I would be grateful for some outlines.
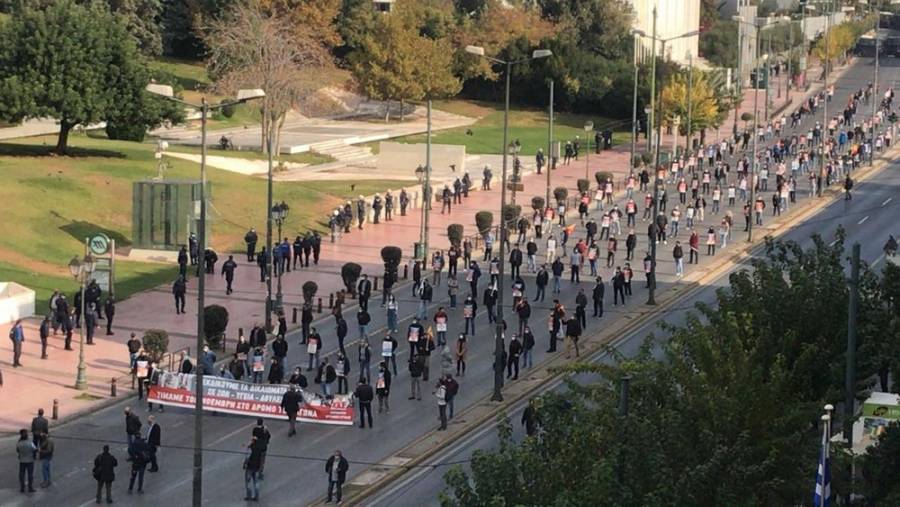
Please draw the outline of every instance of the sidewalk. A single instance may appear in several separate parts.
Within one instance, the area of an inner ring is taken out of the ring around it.
[[[188,286],[186,314],[175,315],[170,287],[161,286],[119,302],[113,328],[115,335],[106,337],[98,328],[94,347],[85,347],[90,394],[98,398],[91,400],[75,399],[79,393],[70,387],[74,383],[78,352],[62,351],[62,337],[51,337],[49,359],[41,361],[36,318],[27,322],[23,368],[12,370],[9,340],[0,340],[0,358],[5,384],[0,393],[0,404],[8,408],[0,418],[0,432],[15,430],[28,422],[40,406],[49,413],[53,399],[59,399],[61,417],[96,408],[108,400],[110,378],[126,374],[128,355],[124,344],[132,331],[140,337],[147,328],[162,328],[170,333],[170,352],[189,347],[193,357],[196,325],[196,282],[192,279]],[[363,231],[356,228],[333,243],[324,235],[319,266],[286,273],[282,280],[286,318],[291,323],[293,309],[301,304],[301,285],[310,279],[319,285],[318,296],[323,302],[323,313],[315,318],[328,316],[328,295],[343,288],[339,270],[345,262],[356,262],[372,277],[384,273],[379,251],[383,246],[394,245],[402,248],[406,263],[412,254],[413,243],[419,241],[421,209],[414,208],[404,217],[397,216],[390,224],[365,224]],[[227,334],[227,350],[232,350],[240,327],[248,332],[252,325],[264,323],[266,285],[259,282],[259,268],[248,263],[244,254],[234,254],[239,266],[236,272],[233,295],[225,296],[225,281],[219,274],[207,277],[206,305],[219,304],[228,310],[230,317]],[[454,205],[451,213],[441,215],[439,202],[433,205],[430,222],[429,245],[431,249],[446,249],[449,245],[446,233],[447,224],[456,223],[464,224],[466,236],[475,234],[474,214],[482,210],[493,211],[495,225],[499,222],[501,166],[494,166],[494,180],[490,191],[473,191],[461,205]],[[560,186],[568,188],[570,197],[576,195],[577,180],[586,176],[594,184],[593,172],[601,170],[614,172],[615,182],[621,182],[628,172],[630,147],[627,143],[599,155],[590,153],[589,164],[584,155],[569,165],[561,165],[551,173],[550,189]],[[517,192],[515,198],[525,214],[529,213],[531,196],[545,196],[547,186],[546,173],[539,175],[532,173],[533,160],[523,158],[524,172],[524,191]],[[126,385],[119,385],[119,396],[131,394]],[[476,187],[480,189],[480,174],[471,172]],[[352,311],[344,311],[349,324],[354,324]],[[298,231],[286,231],[282,234],[292,240]],[[217,269],[227,258],[227,254],[221,251]],[[266,224],[258,224],[257,231],[264,237]],[[0,332],[7,332],[10,325],[1,325]],[[724,126],[730,136],[731,125],[726,122]],[[72,345],[77,349],[77,332]],[[273,280],[273,296],[277,286]],[[218,352],[220,360],[226,354]]]

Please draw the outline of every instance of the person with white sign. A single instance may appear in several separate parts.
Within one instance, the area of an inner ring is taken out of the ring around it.
[[[386,365],[390,363],[393,369],[394,375],[397,375],[396,356],[397,341],[390,333],[384,336],[382,343],[382,363]]]
[[[447,314],[443,307],[439,307],[433,319],[435,324],[435,328],[437,335],[437,343],[440,347],[446,343],[446,337],[448,318]]]
[[[424,336],[425,329],[419,322],[418,318],[414,317],[411,324],[408,326],[407,339],[410,349],[410,356],[415,355],[415,349],[420,338]]]

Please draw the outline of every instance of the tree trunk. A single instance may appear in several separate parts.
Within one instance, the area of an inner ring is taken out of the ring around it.
[[[404,101],[402,98],[400,101],[400,120],[401,124],[404,118]]]
[[[73,125],[66,120],[61,118],[60,123],[60,128],[57,145],[54,152],[59,155],[65,155],[67,152],[67,145],[69,133]]]
[[[283,126],[286,119],[287,112],[278,119],[275,125],[275,130],[273,138],[273,157],[277,156],[280,152],[280,143],[282,131]]]
[[[390,119],[390,100],[385,100],[385,123],[389,123]]]
[[[878,374],[881,388],[882,392],[889,392],[889,381],[888,383],[889,377],[889,368],[880,368]]]

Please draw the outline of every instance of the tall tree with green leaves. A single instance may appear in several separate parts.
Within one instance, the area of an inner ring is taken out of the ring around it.
[[[16,8],[10,21],[0,26],[0,118],[15,121],[31,118],[53,118],[59,121],[60,129],[55,152],[66,154],[70,130],[77,125],[87,125],[105,120],[139,123],[145,128],[157,125],[165,119],[161,115],[172,111],[150,101],[159,99],[140,99],[139,104],[117,104],[130,90],[130,97],[135,97],[148,81],[148,75],[141,68],[144,63],[125,27],[105,6],[99,3],[79,4],[71,0],[60,0],[44,8],[23,4]],[[132,114],[120,114],[129,107]],[[152,110],[144,107],[154,103]]]
[[[161,0],[108,0],[111,12],[120,17],[128,32],[134,39],[142,53],[149,56],[158,56],[162,54],[162,32],[161,21],[162,7]]]

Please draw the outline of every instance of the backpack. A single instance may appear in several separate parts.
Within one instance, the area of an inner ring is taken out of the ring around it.
[[[10,330],[9,333],[9,339],[13,341],[15,341],[16,333],[16,329],[14,325]]]

